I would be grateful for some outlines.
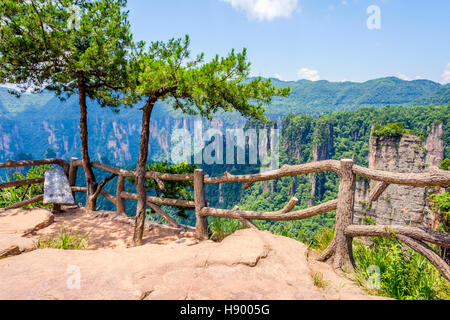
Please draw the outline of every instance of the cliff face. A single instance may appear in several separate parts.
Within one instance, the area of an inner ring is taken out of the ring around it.
[[[312,157],[311,161],[314,162],[324,160],[331,159],[334,151],[333,128],[331,124],[327,124],[324,128],[316,128],[314,135],[315,137],[312,149]],[[317,193],[317,178],[316,174],[309,174],[309,180],[311,184],[311,190],[310,195],[311,197],[308,201],[308,206],[310,207],[314,205],[313,199]]]
[[[441,161],[444,159],[444,151],[445,149],[443,139],[443,123],[438,123],[433,125],[430,135],[426,138],[426,148],[427,152],[426,163],[433,166],[439,166]]]
[[[0,162],[14,160],[18,153],[23,152],[29,153],[35,158],[43,158],[46,151],[49,147],[54,150],[57,157],[68,159],[72,157],[81,157],[81,148],[79,134],[79,122],[78,118],[59,121],[41,119],[37,117],[31,121],[0,119]],[[88,117],[89,148],[92,161],[100,160],[104,156],[108,157],[109,161],[117,165],[127,165],[136,161],[138,156],[141,127],[140,121],[118,117],[112,118],[92,116]],[[194,117],[187,117],[183,119],[168,117],[161,117],[157,115],[151,120],[150,141],[150,158],[154,157],[160,160],[165,159],[170,160],[170,141],[173,130],[177,128],[187,128],[192,134],[194,125]],[[220,120],[216,120],[216,126],[223,127]]]
[[[360,179],[356,185],[355,200],[354,223],[363,225],[365,217],[369,217],[379,224],[396,224],[418,226],[433,228],[436,222],[435,216],[430,209],[427,199],[430,194],[437,191],[433,188],[422,188],[410,186],[389,185],[377,201],[370,202],[369,197],[370,191],[379,182]],[[389,137],[371,138],[369,148],[369,168],[402,173],[417,173],[424,172],[430,166],[439,164],[443,157],[442,124],[435,124],[425,142],[414,135],[404,135],[400,137]]]

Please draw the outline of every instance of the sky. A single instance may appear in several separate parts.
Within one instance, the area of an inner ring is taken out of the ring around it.
[[[193,55],[204,52],[207,60],[217,55],[226,55],[233,48],[239,51],[246,47],[248,59],[251,63],[251,75],[276,78],[293,81],[300,79],[361,82],[380,77],[395,76],[406,80],[427,79],[442,83],[450,83],[450,0],[223,0],[128,0],[129,17],[135,40],[152,41],[183,37],[187,33],[191,39],[191,51]]]

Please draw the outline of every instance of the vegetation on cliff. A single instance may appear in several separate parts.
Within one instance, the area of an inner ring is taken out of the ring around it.
[[[407,129],[405,129],[402,123],[397,122],[395,123],[391,123],[384,125],[376,125],[371,135],[378,138],[382,136],[391,137],[398,137],[406,134],[410,134],[414,135],[417,133],[413,130]]]

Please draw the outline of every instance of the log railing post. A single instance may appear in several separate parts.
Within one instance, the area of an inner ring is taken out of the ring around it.
[[[70,163],[68,178],[69,184],[71,187],[76,185],[77,174],[78,170],[78,166],[75,165],[75,162],[79,159],[75,158],[71,158]],[[72,192],[72,194],[75,200],[75,192]]]
[[[121,194],[124,190],[125,182],[125,178],[123,175],[119,175],[118,178],[117,182],[116,195],[116,213],[120,215],[126,215],[125,206],[125,199],[121,197]]]
[[[194,181],[193,179],[194,187],[194,200],[195,204],[196,226],[196,231],[195,235],[198,240],[204,240],[208,239],[208,227],[207,218],[200,215],[200,210],[206,206],[204,184],[204,175],[202,169],[196,169],[194,172]]]
[[[338,201],[336,214],[335,237],[335,251],[333,263],[334,268],[349,272],[353,271],[354,264],[352,250],[352,238],[345,235],[345,228],[352,224],[353,216],[354,198],[355,176],[352,170],[353,164],[353,160],[349,159],[344,159],[340,161],[341,165],[341,169],[339,175],[339,182]]]

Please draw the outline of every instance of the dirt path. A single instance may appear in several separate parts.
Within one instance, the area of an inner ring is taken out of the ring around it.
[[[33,238],[36,239],[56,238],[61,230],[72,230],[77,232],[79,236],[87,235],[88,241],[88,245],[87,249],[122,248],[130,247],[132,240],[134,229],[133,224],[135,219],[120,216],[116,216],[113,212],[103,211],[96,212],[96,215],[87,214],[83,208],[68,208],[62,213],[54,215],[54,222],[49,226],[34,233]],[[185,237],[193,239],[193,229],[185,230],[181,230],[165,225],[147,222],[146,229],[143,240],[144,243],[165,244],[178,240]]]

